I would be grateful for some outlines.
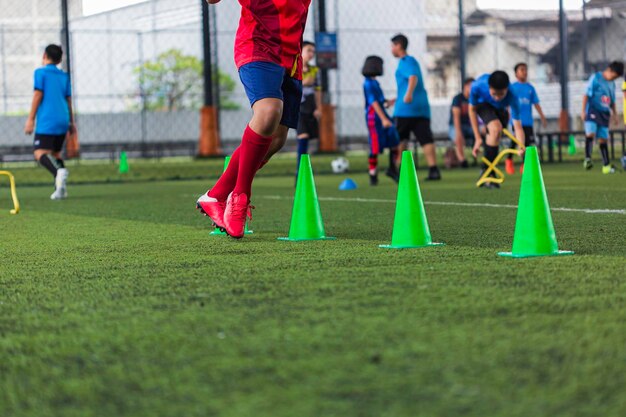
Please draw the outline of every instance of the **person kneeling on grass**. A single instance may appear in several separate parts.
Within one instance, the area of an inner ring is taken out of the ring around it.
[[[590,170],[593,166],[591,159],[594,139],[598,138],[599,146],[603,161],[603,174],[611,174],[615,173],[615,169],[610,163],[608,148],[609,130],[611,118],[616,125],[618,121],[616,105],[616,98],[615,91],[616,87],[615,80],[624,74],[624,63],[616,61],[612,63],[602,72],[597,72],[591,76],[588,84],[587,91],[583,98],[583,109],[582,118],[585,122],[586,144],[586,157],[584,161],[584,168]]]
[[[57,67],[62,61],[63,51],[59,45],[48,45],[43,56],[43,67],[36,70],[34,74],[34,94],[30,113],[24,129],[25,133],[29,135],[35,132],[34,143],[34,156],[41,166],[47,169],[55,179],[55,191],[51,196],[51,200],[59,200],[67,198],[67,189],[66,184],[69,172],[65,167],[61,154],[62,149],[67,133],[73,134],[75,130],[72,108],[70,77]]]
[[[492,162],[497,158],[503,129],[509,123],[509,108],[513,121],[516,137],[520,142],[525,143],[525,135],[522,125],[520,115],[519,100],[510,89],[510,78],[504,71],[496,71],[491,74],[485,74],[480,77],[472,84],[469,102],[469,111],[470,119],[475,139],[473,154],[476,158],[483,142],[479,129],[478,116],[482,119],[487,128],[487,136],[484,153],[487,160]],[[481,186],[489,188],[500,188],[499,184],[488,182]]]
[[[370,150],[369,159],[369,167],[370,185],[374,186],[378,184],[378,155],[383,153],[385,148],[390,148],[389,166],[385,174],[398,183],[399,179],[399,173],[397,168],[399,137],[391,119],[384,108],[393,105],[393,101],[386,100],[382,90],[376,78],[383,75],[383,59],[377,56],[370,56],[366,60],[362,70],[362,74],[365,78],[364,82],[365,110],[366,124],[368,129]]]

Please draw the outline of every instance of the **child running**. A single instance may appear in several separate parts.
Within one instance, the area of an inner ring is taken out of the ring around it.
[[[243,86],[251,104],[253,115],[243,134],[241,145],[236,149],[225,172],[213,187],[197,201],[197,207],[230,236],[237,239],[243,238],[246,221],[250,214],[250,201],[253,180],[258,170],[279,150],[284,146],[289,128],[297,129],[302,95],[302,43],[309,7],[312,0],[238,0],[241,7],[241,16],[235,40],[235,60]],[[213,5],[221,0],[207,0]]]
[[[511,85],[511,91],[518,97],[522,125],[525,135],[525,145],[526,147],[535,145],[534,121],[533,114],[533,105],[541,119],[542,128],[547,128],[547,120],[542,109],[538,95],[533,85],[528,82],[528,67],[526,63],[518,63],[514,69],[517,81]],[[513,155],[509,154],[506,160],[505,167],[507,174],[512,175],[515,173],[515,169],[513,159]],[[511,149],[516,149],[517,145],[513,140],[511,144]],[[519,171],[523,173],[523,163]]]
[[[385,174],[395,181],[399,182],[399,175],[396,163],[398,153],[399,137],[391,119],[384,108],[394,104],[394,101],[386,100],[382,90],[376,78],[383,75],[383,68],[384,64],[383,59],[377,56],[369,56],[366,60],[362,70],[362,74],[365,78],[364,82],[365,110],[366,123],[369,135],[370,152],[369,157],[369,167],[370,185],[374,186],[378,185],[378,155],[383,153],[385,148],[390,148],[389,166]]]
[[[62,62],[63,52],[61,46],[55,45],[48,45],[43,56],[43,67],[36,70],[34,74],[34,92],[30,114],[26,122],[24,130],[26,134],[30,135],[35,131],[34,144],[34,157],[39,164],[50,172],[55,180],[55,192],[49,197],[53,200],[62,200],[68,197],[66,183],[69,173],[64,164],[61,153],[67,132],[74,133],[75,129],[72,107],[71,88],[69,76],[57,67]]]
[[[586,157],[584,161],[584,168],[589,170],[594,166],[591,159],[592,155],[594,140],[598,140],[600,152],[603,160],[602,174],[611,174],[615,173],[615,169],[610,163],[608,148],[609,133],[609,129],[611,118],[616,125],[618,119],[616,105],[616,98],[615,91],[616,87],[615,80],[624,75],[624,63],[616,61],[610,64],[603,72],[597,72],[590,77],[586,93],[583,98],[583,110],[582,117],[585,122],[586,145],[585,149]]]
[[[510,89],[510,80],[508,74],[503,71],[496,71],[491,74],[485,74],[480,77],[472,84],[469,101],[469,110],[470,120],[475,138],[473,153],[475,158],[479,152],[483,141],[479,128],[478,116],[480,117],[487,127],[487,136],[484,153],[487,160],[493,162],[498,155],[500,141],[504,127],[508,125],[510,111],[516,137],[524,144],[526,139],[520,116],[519,100]],[[487,188],[501,188],[497,183],[488,182],[482,185]]]

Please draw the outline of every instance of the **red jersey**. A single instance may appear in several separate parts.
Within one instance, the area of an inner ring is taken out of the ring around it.
[[[275,63],[287,69],[291,77],[302,80],[302,61],[301,54],[303,38],[309,7],[312,0],[238,0],[242,8],[240,21],[235,42],[235,61],[238,68],[246,64],[259,61]]]

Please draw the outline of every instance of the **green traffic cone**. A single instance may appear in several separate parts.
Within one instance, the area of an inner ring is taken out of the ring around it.
[[[119,173],[123,174],[128,173],[130,168],[129,165],[127,154],[124,150],[120,154]]]
[[[434,246],[442,246],[442,243],[433,243],[426,215],[416,172],[414,160],[410,151],[404,151],[402,155],[402,161],[393,232],[391,245],[380,245],[380,248],[391,249],[401,249],[418,248]]]
[[[574,135],[570,135],[569,138],[569,146],[568,151],[569,155],[576,155],[577,151],[576,144],[576,140]]]
[[[228,235],[226,233],[221,231],[221,230],[217,228],[212,232],[209,234],[212,236],[224,236]],[[224,172],[227,169],[231,159],[231,156],[227,156],[225,159],[224,164]],[[253,234],[253,231],[252,231],[248,229],[248,225],[246,222],[245,229],[245,234],[250,235],[248,234]]]
[[[499,253],[500,256],[518,258],[548,256],[571,255],[575,253],[570,251],[559,251],[543,178],[536,146],[527,147],[525,165],[522,180],[512,252],[505,252]]]
[[[325,231],[315,184],[310,157],[307,153],[301,156],[300,167],[298,175],[290,231],[288,237],[279,238],[278,240],[295,242],[300,241],[323,240],[334,240],[334,237],[327,237]]]

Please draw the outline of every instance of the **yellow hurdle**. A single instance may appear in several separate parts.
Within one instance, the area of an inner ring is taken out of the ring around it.
[[[504,182],[505,176],[501,170],[497,168],[498,164],[507,154],[518,155],[518,151],[511,149],[507,149],[500,152],[493,162],[489,161],[483,156],[482,161],[487,167],[483,174],[477,182],[475,186],[479,187],[487,182],[501,184]],[[520,150],[525,151],[525,146],[509,131],[505,128],[503,132],[506,136],[519,146]],[[496,177],[490,177],[491,173],[495,173]]]
[[[15,215],[19,213],[20,212],[20,208],[19,201],[17,196],[15,180],[13,174],[7,171],[0,171],[0,176],[7,176],[9,179],[11,191],[12,200],[13,200],[14,209],[9,212],[14,215]]]

